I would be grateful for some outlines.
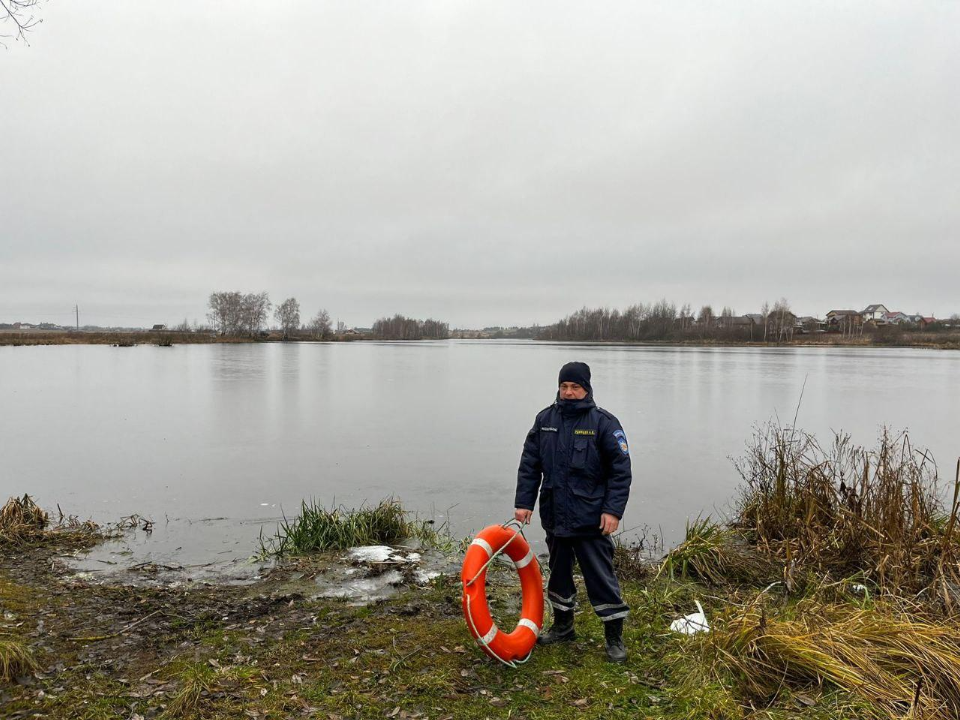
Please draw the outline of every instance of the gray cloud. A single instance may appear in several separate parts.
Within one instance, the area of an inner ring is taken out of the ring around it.
[[[960,48],[955,41],[960,5],[942,3],[610,3],[602,4],[435,2],[290,3],[266,9],[260,3],[147,5],[112,2],[47,3],[30,48],[14,45],[0,57],[0,136],[5,138],[0,174],[0,320],[67,312],[78,301],[97,323],[116,316],[143,323],[201,317],[211,289],[268,290],[275,301],[294,294],[308,313],[321,306],[354,325],[394,311],[443,317],[455,325],[549,322],[583,304],[619,306],[666,297],[676,302],[730,304],[743,313],[784,295],[803,313],[880,302],[908,311],[960,312],[953,270],[960,260],[960,140]]]

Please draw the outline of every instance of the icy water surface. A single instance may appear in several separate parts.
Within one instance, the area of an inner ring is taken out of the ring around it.
[[[536,413],[554,400],[558,366],[573,358],[592,365],[596,402],[620,417],[630,442],[635,476],[625,527],[649,527],[669,544],[681,538],[686,520],[701,513],[723,514],[739,482],[729,457],[742,453],[755,425],[775,416],[790,423],[806,380],[797,424],[821,435],[842,427],[863,443],[873,443],[882,424],[909,429],[915,444],[929,447],[947,476],[960,453],[960,352],[911,349],[626,347],[557,345],[528,342],[450,341],[417,343],[269,344],[115,348],[102,346],[0,347],[0,495],[30,493],[44,506],[106,523],[137,512],[154,520],[154,530],[102,548],[83,564],[91,572],[129,565],[193,568],[197,575],[249,577],[258,567],[250,562],[261,529],[271,534],[282,514],[296,515],[302,497],[350,507],[392,496],[461,536],[511,516],[515,477],[522,441]],[[539,552],[543,550],[538,526],[529,532]]]

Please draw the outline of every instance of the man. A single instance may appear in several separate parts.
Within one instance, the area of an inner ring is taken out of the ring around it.
[[[593,403],[590,368],[583,362],[569,362],[560,369],[558,394],[555,403],[539,413],[525,441],[519,468],[515,504],[515,518],[521,522],[529,522],[539,492],[541,518],[549,551],[548,599],[553,610],[554,621],[550,630],[538,639],[538,643],[546,645],[575,639],[574,612],[576,593],[573,577],[574,559],[579,564],[593,609],[604,623],[607,657],[614,662],[622,662],[627,658],[622,636],[624,619],[630,611],[622,599],[613,566],[614,545],[610,535],[617,530],[627,502],[631,480],[631,467],[627,440],[618,419]]]

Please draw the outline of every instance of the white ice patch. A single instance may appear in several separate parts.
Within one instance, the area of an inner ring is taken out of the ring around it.
[[[414,575],[414,579],[417,584],[424,585],[441,576],[441,572],[437,571],[431,571],[417,570]]]
[[[395,552],[394,547],[382,546],[364,546],[351,548],[348,552],[350,559],[362,562],[385,562],[391,559]]]
[[[348,552],[348,559],[361,563],[394,563],[399,564],[420,562],[421,554],[413,552],[406,554],[401,550],[387,546],[376,545],[374,546],[364,546],[351,548]]]

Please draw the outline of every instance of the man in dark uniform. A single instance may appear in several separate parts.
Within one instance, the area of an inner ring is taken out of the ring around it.
[[[593,609],[604,623],[607,655],[611,661],[622,662],[627,658],[622,636],[624,619],[630,611],[622,599],[613,566],[614,544],[609,535],[616,531],[625,509],[631,482],[631,467],[626,437],[617,418],[594,404],[588,364],[572,361],[562,367],[559,374],[559,391],[554,404],[540,412],[526,438],[519,468],[515,504],[515,518],[523,523],[529,521],[539,492],[540,515],[549,551],[548,599],[553,609],[554,621],[550,630],[538,639],[539,645],[574,640],[574,611],[576,592],[573,577],[574,560],[579,564]]]

